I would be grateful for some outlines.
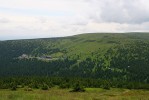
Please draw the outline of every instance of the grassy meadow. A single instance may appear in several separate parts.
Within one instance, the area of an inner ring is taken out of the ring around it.
[[[0,100],[149,100],[149,91],[145,90],[132,90],[124,89],[112,88],[109,90],[107,90],[99,88],[86,88],[86,92],[70,92],[69,93],[70,89],[66,89],[52,88],[48,90],[45,90],[35,89],[31,91],[25,91],[24,89],[20,88],[21,89],[17,89],[17,91],[5,90],[4,89],[0,90]]]

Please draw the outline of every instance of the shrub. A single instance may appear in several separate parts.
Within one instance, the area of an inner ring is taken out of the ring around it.
[[[63,83],[61,84],[60,84],[59,88],[63,89],[68,88],[71,86],[67,83]]]
[[[16,91],[17,89],[16,85],[15,87],[14,85],[11,89],[12,91]]]
[[[110,90],[110,83],[108,81],[104,81],[102,87],[103,89]]]
[[[30,88],[39,89],[39,87],[37,83],[33,83],[29,84],[29,86]]]
[[[48,88],[50,88],[54,87],[53,83],[50,82],[46,85],[48,85]]]
[[[44,83],[45,84],[43,84],[41,89],[44,90],[48,90],[49,88],[49,86],[48,85]]]
[[[72,91],[69,92],[85,92],[85,90],[83,86],[80,85],[82,84],[76,83],[74,86]]]
[[[13,91],[17,90],[17,84],[15,82],[11,82],[13,83],[10,83],[10,89]]]
[[[27,91],[33,91],[32,88],[29,87],[25,87],[24,90]]]

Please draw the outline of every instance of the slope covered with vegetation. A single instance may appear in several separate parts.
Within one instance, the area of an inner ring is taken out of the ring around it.
[[[51,76],[58,77],[56,76],[73,77],[81,77],[90,78],[111,80],[120,81],[135,81],[140,82],[149,83],[149,34],[145,33],[125,33],[121,34],[113,33],[94,33],[90,34],[83,34],[74,36],[58,38],[23,40],[1,41],[0,44],[0,76]],[[27,57],[22,57],[23,53]]]

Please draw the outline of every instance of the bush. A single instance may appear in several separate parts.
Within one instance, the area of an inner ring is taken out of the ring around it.
[[[32,88],[27,87],[23,89],[26,91],[33,91]]]
[[[48,85],[44,83],[45,84],[43,84],[41,89],[44,90],[48,90],[49,88],[49,86]]]
[[[31,83],[30,85],[29,83],[29,88],[39,89],[39,87],[37,83]]]
[[[17,84],[15,82],[11,82],[13,83],[10,83],[10,89],[13,91],[17,90]]]
[[[103,89],[110,90],[110,83],[108,81],[104,81],[102,87]]]
[[[49,89],[50,88],[54,87],[53,83],[49,82],[47,85]]]
[[[72,91],[69,92],[85,92],[85,89],[82,87],[84,86],[82,86],[78,83],[77,82],[74,86]]]
[[[68,88],[71,86],[67,83],[63,83],[61,84],[60,84],[59,88],[63,89]]]
[[[4,83],[0,85],[0,89],[9,89],[10,88],[10,84],[6,83]]]
[[[17,89],[16,85],[15,87],[14,85],[11,89],[12,91],[16,91]]]

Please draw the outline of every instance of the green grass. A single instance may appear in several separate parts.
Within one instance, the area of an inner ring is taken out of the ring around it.
[[[106,90],[99,88],[86,88],[86,92],[81,93],[75,92],[68,92],[71,90],[67,89],[64,89],[52,88],[47,91],[41,90],[36,89],[38,90],[28,91],[24,91],[24,89],[19,89],[16,91],[4,90],[0,90],[0,100],[149,100],[149,91],[141,90],[136,90],[120,89],[116,89],[114,88],[110,90]]]

